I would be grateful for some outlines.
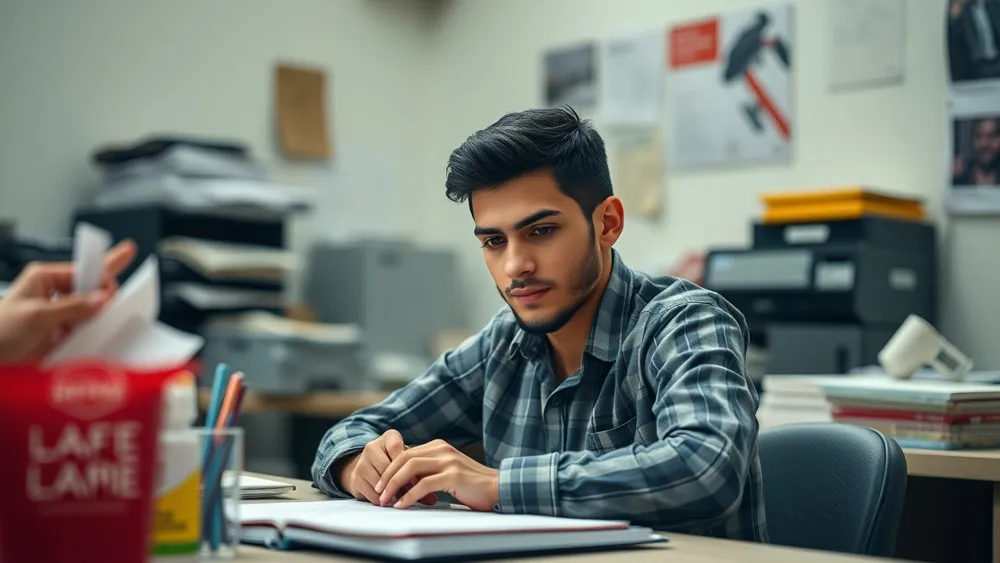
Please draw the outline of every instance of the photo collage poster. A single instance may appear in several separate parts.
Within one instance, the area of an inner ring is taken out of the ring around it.
[[[1000,214],[1000,0],[948,0],[945,19],[949,85],[949,165],[946,200],[949,211],[958,214]]]

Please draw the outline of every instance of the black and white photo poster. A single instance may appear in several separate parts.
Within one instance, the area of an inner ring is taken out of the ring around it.
[[[1000,214],[1000,0],[947,0],[946,35],[950,83],[949,110],[949,157],[950,167],[946,198],[949,211],[958,214]]]

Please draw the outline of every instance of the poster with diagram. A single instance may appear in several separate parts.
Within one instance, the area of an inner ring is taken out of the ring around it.
[[[677,169],[764,163],[788,163],[791,159],[792,122],[791,74],[793,49],[791,34],[793,10],[791,4],[777,4],[744,11],[739,11],[675,25],[669,31],[667,73],[667,146],[670,166]]]

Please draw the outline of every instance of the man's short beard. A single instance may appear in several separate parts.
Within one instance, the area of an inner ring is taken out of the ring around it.
[[[511,310],[520,328],[529,334],[540,335],[556,332],[568,323],[585,303],[590,296],[589,291],[600,276],[601,272],[598,252],[595,247],[595,235],[591,232],[592,243],[587,261],[579,275],[573,282],[570,289],[577,294],[575,301],[549,318],[537,322],[531,323],[522,319],[511,306]]]

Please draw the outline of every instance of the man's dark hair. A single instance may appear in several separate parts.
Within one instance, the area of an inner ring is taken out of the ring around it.
[[[551,170],[561,191],[576,201],[588,219],[598,204],[613,194],[604,141],[588,121],[583,121],[571,107],[546,109],[533,109],[505,115],[488,127],[473,134],[451,154],[447,167],[446,194],[451,201],[462,202],[468,198],[471,212],[471,193],[481,189],[492,189],[505,182],[529,173],[545,169]]]

